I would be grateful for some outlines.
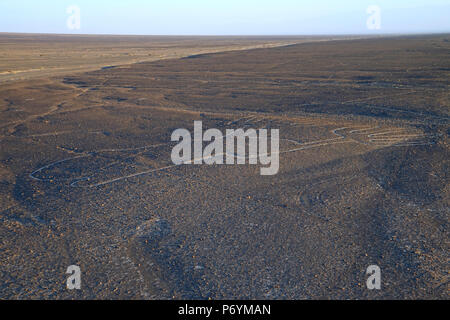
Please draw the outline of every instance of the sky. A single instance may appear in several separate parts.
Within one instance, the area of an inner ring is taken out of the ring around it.
[[[307,35],[330,34],[376,34],[399,33],[431,33],[450,32],[450,0],[274,0],[119,0],[0,0],[0,32],[41,33],[170,35]]]

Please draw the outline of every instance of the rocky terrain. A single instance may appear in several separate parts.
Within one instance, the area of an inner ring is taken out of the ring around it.
[[[245,50],[199,54],[199,46],[217,46],[205,39],[187,43],[196,51],[178,57],[178,46],[172,59],[117,64],[114,57],[91,63],[104,66],[90,71],[33,75],[23,80],[7,78],[0,86],[0,299],[426,299],[448,299],[449,145],[450,95],[450,36],[437,35],[305,42],[278,47],[247,49],[261,42],[239,43]],[[276,176],[262,176],[256,165],[173,165],[170,157],[172,132],[180,127],[191,130],[198,119],[206,129],[269,128],[280,130],[280,170]],[[66,290],[67,266],[80,265],[82,273],[82,290]],[[368,265],[379,265],[382,273],[382,290],[367,290],[366,283]],[[183,40],[160,40],[174,46]],[[287,39],[271,39],[270,43],[281,43]],[[140,55],[144,57],[148,49],[140,48]]]

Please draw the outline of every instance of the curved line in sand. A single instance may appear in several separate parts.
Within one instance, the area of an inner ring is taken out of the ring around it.
[[[331,130],[330,132],[339,137],[335,138],[314,141],[302,143],[291,139],[279,139],[296,144],[300,147],[278,152],[278,154],[284,154],[306,150],[318,147],[347,143],[365,143],[351,139],[344,140],[349,137],[339,132],[348,129],[354,129],[348,132],[351,133],[365,134],[369,131],[378,129],[379,127],[364,128],[346,127],[342,127]],[[397,133],[405,129],[400,129],[376,133],[368,134],[368,138],[379,136],[381,137],[368,140],[373,146],[392,147],[417,146],[433,144],[431,142],[425,143],[416,140],[408,142],[408,138],[425,138],[430,136],[421,134],[402,135],[396,136],[391,134]],[[135,148],[109,149],[94,151],[78,156],[57,161],[44,166],[32,172],[29,177],[36,181],[47,182],[50,180],[37,178],[35,175],[45,170],[62,163],[77,159],[84,158],[107,152],[122,152],[142,150],[163,146],[167,146],[174,142],[166,143]],[[81,188],[92,188],[106,185],[131,178],[172,169],[182,165],[170,165],[159,168],[156,168],[124,176],[85,186],[79,186],[78,184],[84,181],[88,181],[93,177],[91,176],[67,179],[62,181],[67,181],[71,180],[70,186]],[[255,116],[248,116],[226,123],[233,124],[241,120],[246,120],[245,125],[253,120],[262,121]],[[241,157],[237,155],[224,152],[224,153],[213,156],[218,157],[227,155],[239,159],[252,159],[256,156]],[[195,159],[186,162],[183,164],[191,164],[198,160],[204,161],[213,157],[201,157],[200,159]],[[102,169],[97,169],[95,174]]]

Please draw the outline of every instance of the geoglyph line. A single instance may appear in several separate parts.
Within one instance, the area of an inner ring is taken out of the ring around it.
[[[352,129],[347,133],[352,134],[365,135],[371,145],[378,147],[401,147],[410,146],[433,145],[431,141],[427,142],[422,140],[433,137],[432,135],[420,134],[401,134],[406,129],[399,129],[373,133],[373,130],[379,129],[379,126],[363,128],[359,127],[341,127],[329,131],[338,138],[333,138],[307,142],[302,143],[290,138],[285,138],[279,139],[296,145],[298,147],[278,152],[278,154],[285,154],[321,147],[347,143],[354,143],[369,144],[351,138],[345,134],[345,130]],[[135,156],[142,154],[142,152],[130,156],[98,169],[94,171],[92,175],[77,178],[57,179],[61,181],[71,181],[70,187],[92,188],[111,184],[120,181],[153,173],[163,171],[168,171],[180,165],[170,165],[159,168],[155,168],[127,175],[85,186],[78,186],[81,182],[89,180],[101,171]],[[57,165],[73,160],[95,156],[97,156],[102,153],[125,152],[129,152],[141,150],[145,151],[152,148],[169,146],[172,142],[165,143],[134,148],[128,148],[106,149],[88,152],[78,156],[57,161],[44,166],[34,171],[29,175],[32,180],[43,182],[47,182],[50,180],[35,177],[40,173]],[[266,120],[266,119],[254,116],[240,118],[229,122],[226,124],[235,124],[245,119],[244,125],[252,121],[259,122]],[[232,156],[236,159],[250,159],[250,156],[245,157],[241,157],[235,154],[230,154],[225,152],[214,156]],[[184,164],[191,164],[198,160],[206,160],[211,157],[204,157],[185,162]],[[422,141],[418,141],[419,137]]]

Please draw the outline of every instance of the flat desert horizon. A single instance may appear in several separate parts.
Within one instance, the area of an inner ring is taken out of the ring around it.
[[[98,36],[0,33],[0,299],[10,300],[131,299],[165,300],[192,299],[308,300],[313,299],[448,299],[448,274],[450,70],[450,34],[378,36],[292,36],[226,37]],[[261,166],[244,157],[244,164],[173,164],[173,133],[180,128],[194,133],[194,123],[202,121],[203,130],[214,129],[224,133],[232,129],[279,131],[279,167],[275,175],[261,175]],[[67,290],[68,266],[79,266],[82,273],[82,290]],[[367,269],[376,265],[381,271],[381,290],[369,290]]]

